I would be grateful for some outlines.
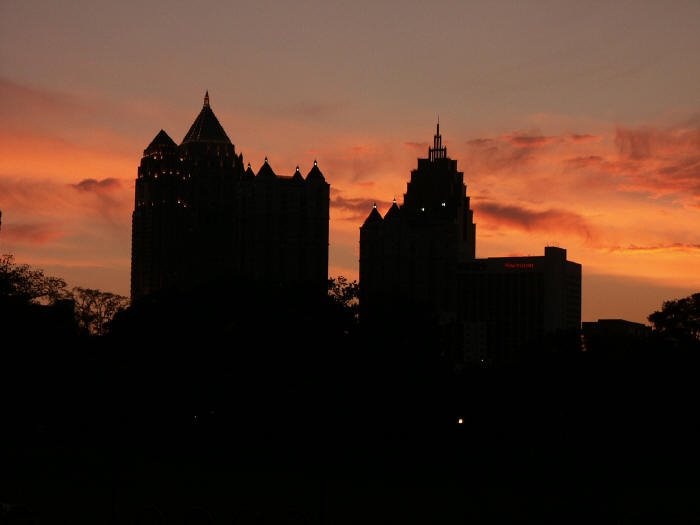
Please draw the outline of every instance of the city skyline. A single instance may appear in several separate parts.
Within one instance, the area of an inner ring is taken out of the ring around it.
[[[335,6],[309,6],[294,12],[268,6],[198,9],[175,7],[164,15],[155,7],[142,8],[135,20],[127,7],[106,6],[100,11],[86,5],[63,7],[32,3],[0,8],[0,115],[3,121],[0,161],[0,206],[3,216],[0,250],[79,285],[128,294],[131,213],[134,179],[141,152],[162,126],[178,143],[196,114],[204,91],[209,88],[213,107],[234,144],[256,171],[267,155],[276,172],[292,174],[296,165],[306,169],[316,157],[331,186],[330,274],[357,278],[359,228],[375,200],[382,214],[405,193],[405,181],[417,157],[425,155],[439,112],[444,140],[464,171],[478,226],[477,257],[539,254],[544,244],[558,244],[583,265],[583,320],[617,316],[641,322],[665,300],[688,295],[699,288],[700,240],[696,232],[700,217],[700,119],[700,66],[684,57],[700,48],[696,27],[700,9],[693,3],[600,6],[587,10],[571,4],[535,8],[440,5],[430,9],[408,3],[391,19],[387,5],[362,5],[350,14]],[[24,29],[30,21],[39,38],[29,39]],[[227,29],[226,21],[239,20],[235,31]],[[212,30],[201,36],[201,23]]]

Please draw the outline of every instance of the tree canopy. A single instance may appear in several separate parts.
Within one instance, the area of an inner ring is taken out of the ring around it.
[[[14,260],[14,256],[10,254],[0,255],[0,297],[11,298],[21,302],[50,304],[60,299],[70,298],[70,293],[66,287],[66,282],[61,278],[45,275],[43,270],[33,268],[27,264],[17,264]]]
[[[55,305],[59,302],[72,302],[74,320],[83,333],[91,335],[104,335],[115,314],[128,305],[128,298],[115,294],[94,289],[75,287],[69,290],[64,279],[46,275],[42,269],[33,268],[27,264],[16,264],[13,254],[0,255],[0,298],[15,310],[15,315],[20,315],[21,311],[25,311],[25,316],[34,315],[28,308],[40,308],[36,305]]]
[[[648,316],[648,320],[653,324],[655,332],[659,335],[674,340],[682,345],[700,345],[700,293],[697,293],[681,299],[665,301],[660,311],[656,311]]]

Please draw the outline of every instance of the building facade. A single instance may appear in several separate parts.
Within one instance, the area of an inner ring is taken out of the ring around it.
[[[135,300],[165,289],[186,290],[220,279],[233,280],[237,279],[306,289],[315,294],[325,294],[327,286],[329,225],[329,186],[316,162],[304,178],[298,166],[292,176],[275,174],[267,159],[256,173],[243,160],[210,107],[208,92],[201,110],[179,146],[162,129],[145,150],[138,169],[132,227],[131,297]]]
[[[519,361],[529,351],[543,347],[557,334],[579,333],[581,320],[581,266],[566,259],[566,249],[546,246],[544,256],[476,259],[476,229],[463,175],[457,168],[457,161],[449,158],[437,125],[437,130],[427,158],[418,159],[418,167],[413,172],[401,207],[395,201],[384,216],[374,207],[360,229],[360,311],[364,322],[380,323],[396,312],[419,312],[438,323],[443,337],[438,343],[455,364]]]

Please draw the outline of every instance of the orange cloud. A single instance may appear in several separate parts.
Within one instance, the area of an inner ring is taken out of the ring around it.
[[[675,252],[696,253],[700,252],[700,244],[680,243],[672,243],[666,244],[640,246],[632,244],[625,247],[617,246],[607,248],[611,252],[645,252],[649,253],[660,252]]]

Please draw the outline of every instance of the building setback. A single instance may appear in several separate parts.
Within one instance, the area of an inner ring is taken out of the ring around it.
[[[329,186],[316,162],[304,178],[298,166],[292,176],[276,175],[267,158],[256,174],[243,160],[211,109],[207,92],[200,112],[179,146],[162,129],[145,150],[138,170],[132,226],[131,296],[133,301],[165,289],[187,290],[219,279],[251,281],[305,289],[314,294],[325,295],[327,286],[329,224]]]
[[[433,144],[428,150],[428,158],[418,159],[418,168],[412,171],[402,206],[394,202],[383,218],[375,205],[360,229],[360,305],[363,322],[377,323],[398,312],[419,312],[432,318],[441,326],[441,353],[449,354],[456,366],[469,362],[511,362],[521,360],[531,351],[536,351],[558,335],[579,333],[581,318],[581,265],[566,260],[566,249],[546,247],[544,257],[475,258],[476,230],[462,172],[457,171],[457,161],[449,158],[441,137],[438,125]]]

